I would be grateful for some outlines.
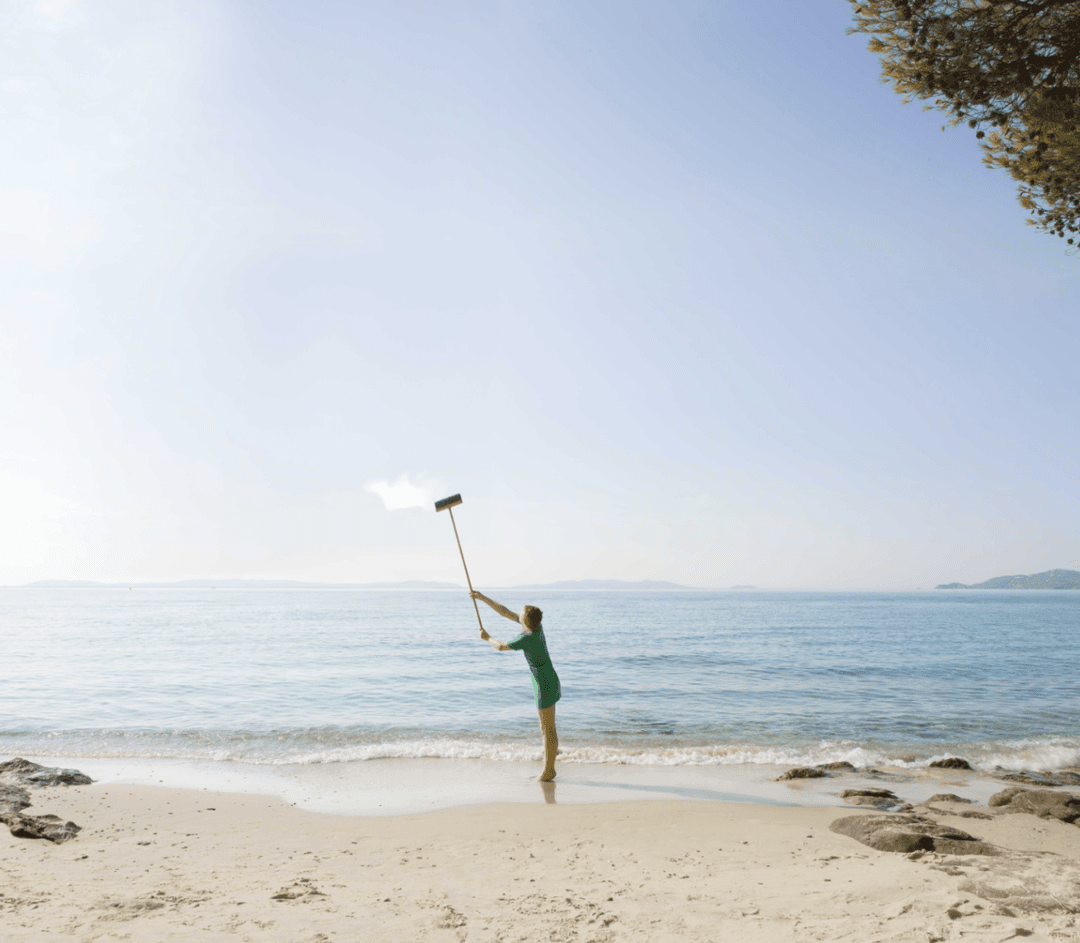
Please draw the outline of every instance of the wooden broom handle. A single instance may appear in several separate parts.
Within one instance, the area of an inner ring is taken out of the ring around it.
[[[466,576],[469,589],[471,594],[473,590],[472,586],[457,530],[452,511],[452,507],[447,507],[453,525],[456,541],[458,546]],[[471,597],[472,599],[481,631],[484,631],[477,603],[475,598]]]

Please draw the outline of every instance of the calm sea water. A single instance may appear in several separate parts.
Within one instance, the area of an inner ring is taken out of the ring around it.
[[[800,763],[847,759],[860,766],[889,762],[917,766],[944,755],[961,754],[980,767],[1049,768],[1080,764],[1080,593],[1027,592],[817,593],[491,591],[513,609],[528,601],[543,607],[548,645],[564,691],[556,712],[565,761],[655,764]],[[228,759],[257,763],[330,762],[396,756],[438,756],[522,760],[540,756],[528,668],[520,652],[497,653],[478,639],[475,616],[464,591],[180,590],[0,589],[0,755]],[[511,638],[517,626],[485,611],[485,624],[496,637]]]

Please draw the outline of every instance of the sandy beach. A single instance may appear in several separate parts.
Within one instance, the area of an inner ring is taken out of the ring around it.
[[[569,804],[534,801],[465,806],[409,815],[360,816],[308,811],[271,796],[142,785],[99,783],[34,790],[31,814],[51,813],[81,824],[79,836],[62,844],[17,838],[0,828],[0,926],[4,940],[129,940],[330,941],[735,940],[972,941],[1080,939],[1080,827],[1023,813],[962,819],[960,805],[930,813],[936,821],[966,830],[1003,850],[1003,857],[880,852],[828,828],[839,817],[882,814],[869,809],[696,801],[621,801]],[[1046,892],[1038,906],[1018,908],[1008,894],[1021,880]]]

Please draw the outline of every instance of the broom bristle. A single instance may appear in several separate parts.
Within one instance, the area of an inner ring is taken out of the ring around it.
[[[435,503],[436,512],[462,504],[462,499],[460,494],[456,494],[440,500]]]

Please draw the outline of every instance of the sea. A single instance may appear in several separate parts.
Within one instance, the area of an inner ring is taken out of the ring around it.
[[[966,758],[976,770],[1051,770],[1080,764],[1080,592],[1019,591],[827,592],[538,590],[488,590],[513,610],[528,602],[544,609],[544,634],[564,691],[556,711],[563,764],[677,767],[805,765],[845,760],[858,767],[920,768],[948,755]],[[436,758],[508,763],[540,760],[541,745],[528,668],[521,652],[498,653],[480,640],[471,601],[463,590],[32,588],[0,588],[0,756],[43,756],[68,759],[179,760],[264,766],[363,763],[384,759]],[[519,627],[481,606],[484,624],[495,637],[509,640]]]

